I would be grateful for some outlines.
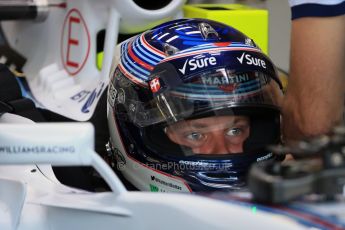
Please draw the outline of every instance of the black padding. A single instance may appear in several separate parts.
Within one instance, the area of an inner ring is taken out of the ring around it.
[[[0,113],[5,113],[3,112],[11,113],[25,117],[36,122],[43,122],[44,120],[40,112],[36,108],[34,103],[30,99],[22,97],[21,90],[16,78],[12,72],[4,64],[0,64]]]
[[[89,191],[95,191],[95,187],[92,180],[93,176],[92,175],[93,169],[90,167],[84,166],[86,167],[80,166],[76,167],[60,166],[53,166],[52,168],[54,173],[56,177],[62,184],[73,187],[86,190]]]
[[[262,114],[256,115],[250,117],[250,135],[244,143],[244,152],[257,151],[261,149],[266,149],[266,146],[280,143],[280,123],[279,121],[280,117],[278,111],[272,111],[264,115]]]
[[[0,63],[0,101],[7,102],[13,100],[18,99],[22,97],[21,91],[16,79],[12,72],[8,69],[8,67],[3,64]]]
[[[141,130],[141,135],[146,146],[151,151],[159,154],[163,154],[179,156],[183,157],[187,155],[194,155],[190,149],[177,144],[171,141],[164,131],[163,132],[163,127],[158,125],[159,126],[152,125]]]

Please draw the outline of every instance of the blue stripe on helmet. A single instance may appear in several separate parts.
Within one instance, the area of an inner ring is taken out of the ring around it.
[[[133,48],[134,53],[138,55],[137,56],[144,60],[148,63],[152,64],[153,65],[157,65],[157,63],[162,59],[157,57],[149,53],[142,48],[142,45],[139,44],[139,39],[135,39],[134,43]]]
[[[239,88],[234,89],[232,92],[225,92],[222,90],[217,86],[209,86],[205,87],[205,85],[195,84],[188,84],[188,86],[182,86],[178,87],[175,91],[179,93],[188,94],[189,97],[189,94],[196,94],[196,92],[200,92],[200,96],[202,94],[207,95],[209,98],[209,94],[205,94],[205,89],[207,89],[207,92],[210,92],[210,94],[220,96],[218,95],[228,95],[241,93],[252,92],[252,91],[260,88],[260,83],[258,79],[256,79],[249,82],[239,84]]]
[[[145,70],[134,64],[132,63],[134,62],[128,55],[125,51],[121,57],[122,65],[125,67],[126,71],[130,73],[135,77],[143,81],[145,81],[148,79],[149,73],[149,72]],[[128,45],[128,43],[125,43],[122,47],[123,49],[127,49]],[[143,73],[140,73],[133,69],[134,68],[142,72]]]

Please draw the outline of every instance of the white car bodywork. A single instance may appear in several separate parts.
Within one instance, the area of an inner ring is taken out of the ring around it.
[[[8,124],[1,123],[0,128],[0,230],[15,229],[26,230],[55,229],[181,229],[311,229],[310,225],[281,214],[263,210],[253,211],[251,207],[234,202],[226,202],[195,195],[178,193],[163,193],[131,192],[127,191],[121,182],[106,163],[93,151],[94,141],[94,131],[92,125],[88,123],[21,123]],[[57,180],[52,172],[50,165],[90,165],[94,167],[110,186],[112,192],[106,192],[92,193],[63,185]],[[343,210],[345,205],[341,204]]]
[[[10,46],[28,59],[23,68],[31,92],[37,105],[64,116],[79,121],[86,121],[91,117],[99,99],[107,85],[112,61],[116,54],[116,47],[119,33],[130,34],[144,31],[164,21],[170,20],[180,13],[185,0],[172,0],[159,9],[151,10],[145,9],[136,4],[134,0],[101,0],[97,1],[91,0],[47,0],[49,5],[58,5],[66,7],[49,7],[49,14],[45,20],[41,22],[27,20],[23,21],[2,21],[1,25],[6,38]],[[106,31],[103,48],[104,52],[101,71],[97,67],[97,48],[98,44],[97,37],[100,31]]]
[[[253,204],[245,201],[240,197],[233,199],[230,194],[211,195],[212,198],[189,194],[177,193],[165,193],[131,192],[127,191],[117,176],[93,149],[94,145],[94,133],[93,126],[88,123],[0,123],[0,230],[15,229],[25,230],[52,229],[177,229],[324,229],[345,228],[344,214],[345,206],[343,202],[338,204],[324,204],[314,205],[306,204],[302,207],[320,211],[319,215],[298,211],[302,215],[299,219],[284,211],[292,207],[276,208],[254,205],[258,209],[253,210]],[[50,165],[58,165],[77,166],[90,165],[95,168],[108,184],[112,191],[93,193],[63,185],[56,179]],[[334,222],[329,221],[333,214]]]

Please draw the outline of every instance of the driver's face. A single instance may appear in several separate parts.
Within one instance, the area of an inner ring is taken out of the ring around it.
[[[250,131],[250,125],[249,118],[245,116],[217,116],[215,117],[211,117],[192,120],[180,121],[167,127],[166,132],[167,136],[175,143],[191,148],[194,154],[218,154],[239,153],[243,153],[243,143],[248,138]]]

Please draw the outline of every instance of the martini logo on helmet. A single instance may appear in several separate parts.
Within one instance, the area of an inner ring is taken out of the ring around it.
[[[213,66],[217,64],[217,61],[215,57],[208,57],[204,58],[197,58],[187,59],[184,64],[182,68],[178,70],[184,75],[187,68],[188,66],[188,70],[191,71],[198,69],[205,68],[203,67]]]
[[[241,56],[242,57],[237,57],[237,59],[242,65],[245,58],[246,62],[244,62],[248,65],[251,65],[263,67],[265,70],[266,68],[266,63],[265,61],[261,59],[256,57],[252,57],[250,54],[246,54],[244,51]]]
[[[249,81],[249,75],[245,73],[244,74],[240,74],[225,76],[215,76],[217,77],[211,76],[203,76],[201,79],[204,85],[228,85],[245,82]]]

